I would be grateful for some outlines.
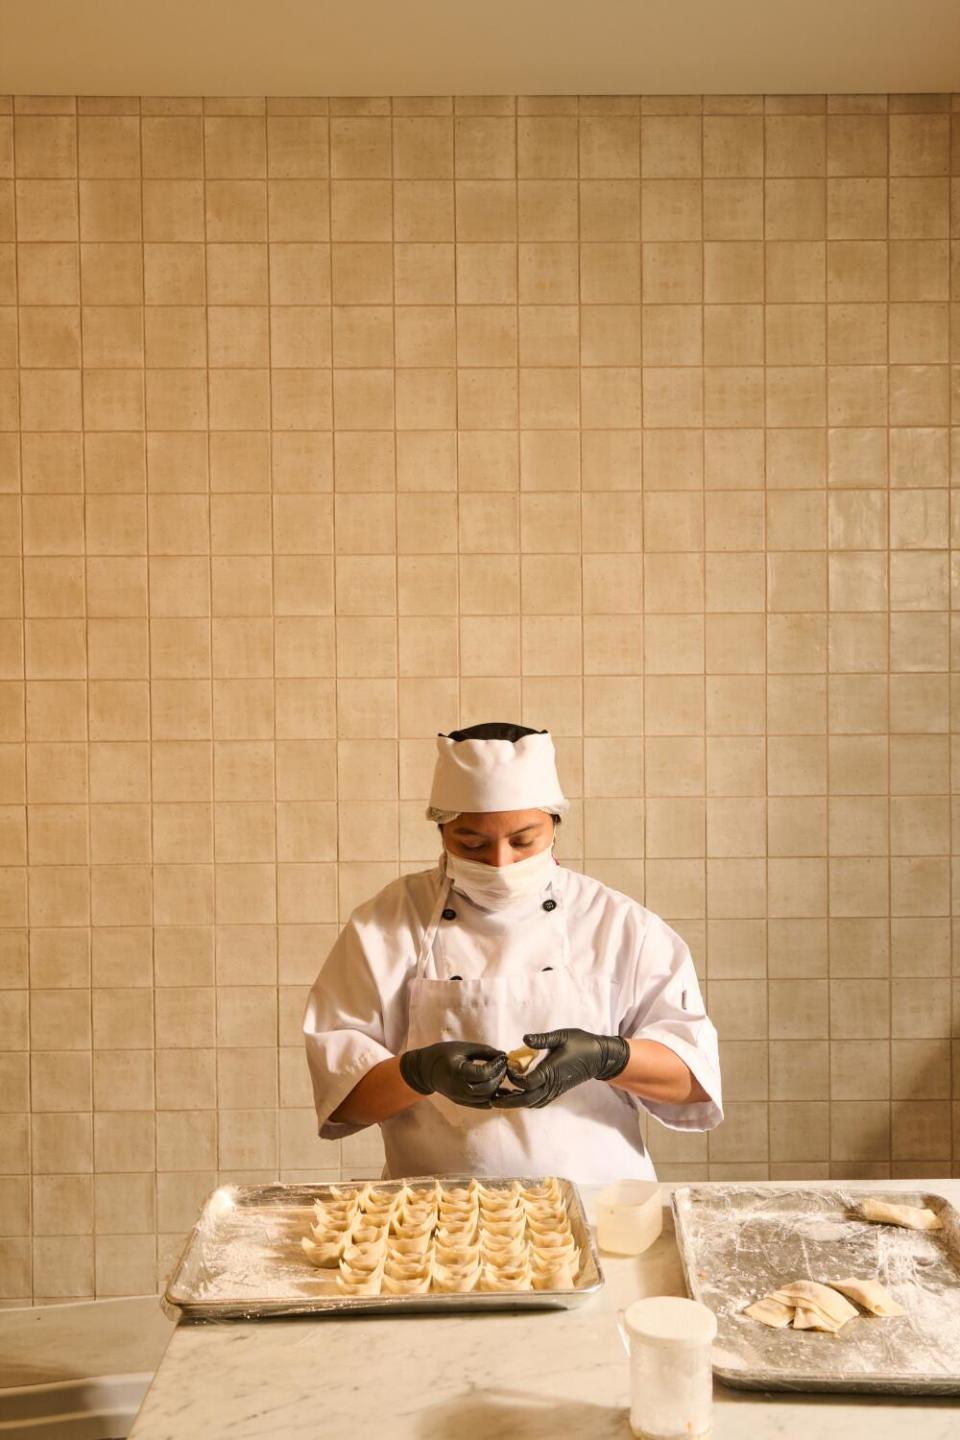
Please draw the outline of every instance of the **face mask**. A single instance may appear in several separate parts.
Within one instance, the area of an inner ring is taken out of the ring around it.
[[[445,851],[445,872],[455,886],[477,905],[489,910],[504,909],[521,899],[538,892],[545,886],[554,864],[552,845],[523,860],[503,866],[493,866],[455,856]]]

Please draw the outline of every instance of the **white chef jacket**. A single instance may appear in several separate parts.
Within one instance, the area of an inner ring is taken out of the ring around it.
[[[524,982],[531,968],[546,969],[531,945],[529,925],[538,925],[542,910],[559,911],[549,919],[562,918],[570,971],[602,997],[603,1013],[588,1027],[602,1033],[653,1040],[675,1051],[709,1095],[707,1100],[682,1105],[643,1099],[613,1086],[618,1102],[632,1107],[626,1124],[644,1158],[638,1111],[643,1108],[671,1129],[706,1131],[723,1120],[717,1034],[706,1013],[692,959],[684,941],[659,916],[592,877],[554,865],[549,890],[558,900],[543,904],[541,895],[506,910],[486,911],[453,888],[442,913],[453,918],[438,927],[427,960],[426,979]],[[331,1121],[330,1116],[372,1066],[407,1049],[410,999],[425,931],[447,891],[448,879],[439,866],[398,878],[355,910],[335,943],[309,995],[303,1023],[321,1138],[343,1138],[364,1127]],[[413,1124],[416,1108],[382,1123],[390,1174],[409,1174],[403,1132]],[[552,1111],[574,1097],[582,1111],[586,1085],[546,1107]],[[513,1044],[518,1045],[531,1024],[518,1010]],[[546,1115],[547,1111],[492,1111],[499,1118]],[[460,1109],[467,1132],[474,1116],[489,1119],[491,1112]],[[545,1173],[533,1154],[525,1174]],[[574,1013],[560,1023],[577,1027],[583,1020]],[[599,1175],[578,1175],[572,1162],[573,1178],[596,1179]],[[462,1037],[486,1043],[483,1034]]]

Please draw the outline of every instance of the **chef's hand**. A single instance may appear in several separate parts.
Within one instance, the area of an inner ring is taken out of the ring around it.
[[[511,1082],[518,1087],[515,1091],[500,1093],[493,1102],[496,1108],[542,1108],[580,1084],[590,1079],[607,1080],[614,1078],[624,1070],[630,1058],[630,1044],[620,1036],[601,1036],[574,1027],[545,1033],[523,1035],[524,1043],[534,1049],[546,1049],[550,1052],[541,1062],[522,1076],[511,1075]]]
[[[424,1096],[438,1092],[459,1105],[476,1108],[490,1108],[493,1096],[506,1071],[506,1054],[481,1043],[465,1041],[447,1041],[404,1052],[399,1061],[400,1074],[407,1085]]]

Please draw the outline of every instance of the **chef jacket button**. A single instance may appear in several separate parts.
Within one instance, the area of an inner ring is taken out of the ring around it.
[[[456,918],[456,912],[453,908],[447,907],[442,910],[442,918],[446,920],[452,920]]]
[[[557,903],[554,899],[549,899],[544,901],[542,907],[544,911],[551,912],[557,908]]]

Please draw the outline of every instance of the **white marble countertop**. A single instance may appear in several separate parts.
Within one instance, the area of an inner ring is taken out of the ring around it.
[[[662,1237],[642,1256],[626,1259],[601,1255],[607,1285],[585,1305],[575,1310],[358,1319],[299,1319],[181,1326],[176,1330],[130,1435],[130,1440],[297,1440],[492,1440],[628,1440],[628,1363],[616,1329],[616,1311],[645,1294],[685,1294],[668,1208]],[[766,1440],[813,1435],[819,1440],[845,1440],[868,1423],[872,1440],[955,1440],[960,1432],[960,1398],[913,1398],[741,1392],[715,1383],[714,1440]],[[921,1189],[939,1193],[960,1206],[960,1179],[919,1181],[843,1182],[845,1188],[874,1192]],[[594,1196],[584,1189],[588,1212]],[[665,1202],[673,1187],[663,1184]]]

